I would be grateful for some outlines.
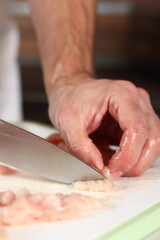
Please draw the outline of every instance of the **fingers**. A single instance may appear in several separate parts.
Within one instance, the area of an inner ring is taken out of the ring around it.
[[[155,137],[155,138],[148,140],[145,145],[143,149],[139,159],[136,165],[129,171],[124,175],[126,176],[138,176],[144,173],[147,168],[149,168],[149,167],[154,161],[160,157],[160,137]]]
[[[55,125],[60,132],[69,150],[76,156],[85,162],[101,170],[105,164],[109,161],[108,166],[111,172],[111,176],[130,175],[137,175],[144,171],[159,155],[159,151],[160,125],[159,120],[156,116],[151,106],[148,94],[144,90],[136,88],[135,86],[127,81],[94,81],[93,87],[91,83],[89,88],[77,88],[76,94],[70,94],[70,92],[66,95],[66,90],[63,98],[58,107],[53,107],[57,109],[53,117]],[[114,153],[108,150],[108,144],[103,141],[106,137],[115,135],[107,139],[113,143],[119,143],[119,149]],[[98,142],[94,140],[95,132],[100,139]],[[123,130],[117,133],[116,129],[120,129]],[[95,83],[95,82],[100,86],[95,88]],[[108,120],[108,115],[113,116]],[[89,133],[93,141],[88,137]]]
[[[133,92],[128,90],[127,93],[123,88],[120,96],[119,94],[119,99],[114,98],[110,100],[110,112],[119,123],[120,126],[124,133],[121,139],[119,149],[112,157],[110,161],[108,166],[113,176],[117,172],[119,172],[119,175],[123,175],[135,166],[138,161],[140,155],[149,135],[149,128],[143,113],[139,105],[138,94],[135,90],[135,88]],[[116,105],[118,101],[118,106]]]
[[[159,120],[155,114],[152,107],[147,93],[143,90],[138,90],[138,98],[137,107],[139,102],[139,106],[135,112],[131,105],[136,103],[135,101],[129,102],[128,107],[129,105],[130,110],[128,109],[130,116],[128,117],[127,113],[127,109],[119,110],[119,114],[125,115],[125,124],[120,122],[121,126],[125,128],[126,126],[126,129],[121,140],[119,149],[112,157],[109,164],[109,168],[114,176],[117,171],[119,175],[132,176],[136,176],[142,174],[151,164],[153,162],[160,156],[160,124]]]
[[[114,175],[118,176],[115,172],[119,172],[119,176],[122,176],[123,175],[135,166],[138,161],[140,155],[147,139],[147,135],[148,130],[142,129],[141,132],[138,132],[136,128],[131,128],[133,129],[126,130],[121,140],[119,150],[117,150],[115,154],[114,154],[109,162],[109,164],[108,166],[111,172],[111,176]]]
[[[79,121],[75,119],[73,120],[72,118],[69,118],[69,121],[65,122],[65,124],[63,124],[63,128],[59,129],[61,133],[61,135],[65,142],[70,152],[77,157],[88,164],[89,164],[98,169],[102,169],[104,165],[103,162],[102,156],[99,150],[88,136],[85,129],[83,128],[83,124]],[[73,122],[74,120],[74,125],[73,126]]]
[[[159,156],[160,158],[160,121],[159,119],[154,112],[150,102],[150,100],[147,93],[142,89],[139,89],[139,91],[142,97],[140,103],[147,121],[149,129],[149,137],[145,144],[143,148],[140,156],[137,163],[130,171],[125,174],[127,176],[137,176],[142,174]],[[147,108],[146,106],[147,104]]]

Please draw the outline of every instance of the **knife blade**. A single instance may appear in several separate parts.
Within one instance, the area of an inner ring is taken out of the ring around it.
[[[16,126],[7,122],[0,120],[0,162],[10,167],[25,171],[32,174],[51,180],[53,180],[58,182],[70,184],[76,181],[81,180],[96,180],[103,179],[107,178],[90,166],[74,156],[55,145],[38,136]]]

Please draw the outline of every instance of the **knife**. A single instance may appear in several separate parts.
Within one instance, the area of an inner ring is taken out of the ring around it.
[[[0,119],[0,162],[5,165],[21,170],[25,171],[32,174],[48,179],[63,183],[71,184],[72,183],[79,180],[93,180],[106,179],[103,175],[93,168],[79,159],[55,145],[52,143],[50,143],[42,138],[25,130],[11,124]]]

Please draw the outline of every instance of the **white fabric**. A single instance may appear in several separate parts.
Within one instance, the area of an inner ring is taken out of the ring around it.
[[[19,34],[17,28],[17,26],[7,18],[7,11],[5,11],[6,7],[6,0],[1,0],[3,1],[0,1],[0,37],[0,118],[7,121],[12,122],[16,122],[21,120],[22,118],[21,99],[21,92],[20,79],[18,65],[17,60],[19,40]]]

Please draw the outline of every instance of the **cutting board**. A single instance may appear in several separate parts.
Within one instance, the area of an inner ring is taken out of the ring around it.
[[[94,239],[98,240],[107,239],[116,240],[141,239],[160,227],[160,158],[140,177],[123,177],[114,182],[114,186],[111,193],[94,193],[82,191],[76,191],[78,192],[98,198],[107,199],[107,204],[105,209],[93,213],[76,220],[31,225],[27,226],[9,227],[7,229],[7,233],[11,240],[62,240],[66,239],[73,240],[89,240]],[[70,193],[74,191],[71,186],[43,180],[39,178],[28,174],[21,173],[8,176],[0,176],[0,191],[11,189],[16,192],[20,189],[26,187],[30,192],[35,193],[41,192],[48,193],[54,193],[58,192],[65,193]],[[18,125],[42,137],[46,137],[55,131],[53,128],[33,122],[23,122]]]

